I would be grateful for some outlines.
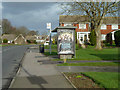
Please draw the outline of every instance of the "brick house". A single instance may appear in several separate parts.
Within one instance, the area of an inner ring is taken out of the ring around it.
[[[87,16],[73,15],[60,15],[59,18],[59,26],[65,26],[63,27],[68,26],[74,26],[78,27],[76,29],[77,35],[77,39],[78,39],[80,43],[84,43],[85,37],[88,41],[89,39],[90,29],[90,25],[89,18]],[[111,32],[112,32],[112,37],[113,37],[112,39],[114,40],[114,32],[119,29],[120,29],[120,25],[118,25],[118,19],[116,18],[110,17],[106,17],[108,18],[105,18],[101,27],[101,35],[102,33],[101,38],[101,40],[105,40],[106,35]]]

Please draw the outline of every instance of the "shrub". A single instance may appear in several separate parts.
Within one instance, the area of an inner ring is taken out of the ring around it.
[[[27,43],[31,43],[31,41],[29,40],[27,40]]]
[[[114,34],[115,42],[116,46],[120,46],[120,31],[116,31]]]
[[[95,44],[96,46],[96,35],[95,30],[92,30],[90,34],[90,44],[94,46]]]
[[[52,43],[55,44],[55,39],[53,39]]]
[[[106,43],[111,45],[112,47],[112,33],[108,33],[106,36]]]
[[[34,40],[33,43],[36,44],[37,44],[36,40]]]
[[[3,43],[8,43],[8,40],[7,39],[3,39]]]
[[[77,43],[77,33],[75,29],[75,43]]]

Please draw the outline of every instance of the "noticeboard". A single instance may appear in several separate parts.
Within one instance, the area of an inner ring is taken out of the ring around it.
[[[58,36],[58,54],[75,54],[75,34],[74,29],[59,29],[57,30]]]

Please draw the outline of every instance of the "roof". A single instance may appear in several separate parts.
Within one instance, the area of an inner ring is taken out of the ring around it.
[[[68,22],[66,23],[70,22],[68,23],[73,22],[77,22],[75,23],[84,22],[89,22],[89,17],[84,15],[85,16],[77,15],[60,15],[59,18],[59,22],[61,23],[65,22],[63,23]],[[105,17],[103,21],[103,24],[118,24],[120,21],[120,17]]]
[[[60,15],[59,18],[59,22],[89,22],[89,20],[87,16],[75,15]]]
[[[29,35],[25,37],[27,41],[28,40],[35,40],[37,38],[34,36]]]
[[[26,40],[22,34],[20,34],[13,40],[15,41],[20,37],[21,37],[25,40]]]
[[[120,22],[120,18],[118,17],[105,17],[103,21],[103,24],[118,24]]]
[[[63,26],[65,27],[60,26],[51,31],[53,32],[57,32],[57,29],[74,29],[78,27],[70,26]]]
[[[117,30],[101,30],[101,34],[105,34],[105,35],[114,31],[120,30],[120,29],[115,29]]]
[[[6,39],[10,41],[10,40],[14,40],[16,36],[15,34],[3,34],[2,39]]]

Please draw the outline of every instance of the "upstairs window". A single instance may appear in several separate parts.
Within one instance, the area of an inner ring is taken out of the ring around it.
[[[112,29],[118,29],[118,24],[112,24]]]
[[[86,29],[86,24],[79,24],[79,29]]]
[[[69,24],[65,23],[64,26],[72,26],[72,24]]]
[[[101,29],[107,29],[106,25],[104,24],[102,24],[101,27]]]

